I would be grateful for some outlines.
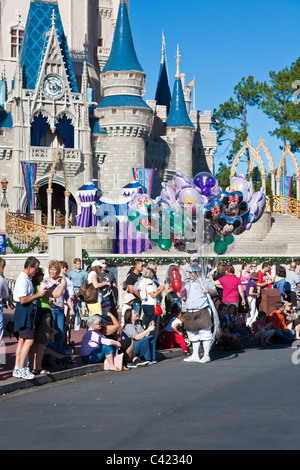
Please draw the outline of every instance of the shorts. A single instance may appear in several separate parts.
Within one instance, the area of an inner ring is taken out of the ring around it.
[[[204,341],[211,340],[212,338],[212,334],[211,327],[209,327],[204,329],[193,331],[187,331],[188,338],[189,338],[191,342]]]
[[[97,315],[102,315],[102,311],[101,302],[97,302],[93,303],[86,303],[89,315],[90,316]]]
[[[50,333],[51,328],[52,324],[52,320],[51,316],[45,315],[40,319],[37,329],[34,332],[34,339],[37,344],[46,345],[49,343]]]
[[[24,340],[28,340],[26,339],[33,340],[34,338],[34,331],[29,328],[22,328],[24,329],[20,329],[18,333],[20,338]]]

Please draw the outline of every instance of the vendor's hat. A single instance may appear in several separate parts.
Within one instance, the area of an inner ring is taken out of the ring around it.
[[[124,303],[127,304],[131,301],[135,299],[135,296],[134,295],[130,293],[126,293],[123,298]]]
[[[201,270],[200,266],[196,265],[191,265],[187,267],[186,272],[196,272],[200,273],[201,271]]]

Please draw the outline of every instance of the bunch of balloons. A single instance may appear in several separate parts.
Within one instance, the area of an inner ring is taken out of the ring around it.
[[[181,291],[183,286],[182,276],[179,270],[178,266],[174,265],[169,268],[168,275],[171,280],[171,286],[173,291],[176,292],[176,293]]]
[[[225,253],[229,245],[234,244],[234,235],[239,235],[246,230],[250,230],[253,224],[259,220],[263,213],[266,201],[263,187],[252,195],[250,189],[250,184],[242,173],[232,179],[228,188],[222,190],[214,176],[207,172],[198,173],[193,180],[177,171],[172,186],[162,182],[161,194],[155,200],[144,194],[135,195],[129,205],[128,218],[135,226],[137,230],[147,233],[151,242],[158,245],[164,251],[169,250],[173,245],[178,251],[195,252],[205,244],[212,246],[215,252],[220,255]]]

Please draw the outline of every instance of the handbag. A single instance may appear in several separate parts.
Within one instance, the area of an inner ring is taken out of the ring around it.
[[[98,298],[98,289],[95,288],[92,283],[89,284],[87,278],[83,283],[79,290],[77,295],[79,299],[87,303],[96,303]]]
[[[248,313],[249,311],[249,305],[247,300],[245,300],[245,305],[242,305],[242,299],[243,298],[239,297],[239,301],[238,312],[243,313]]]
[[[122,354],[118,354],[114,355],[114,366],[122,370],[123,368],[123,359],[124,353],[120,353]],[[104,364],[104,370],[109,370],[109,364],[107,359],[105,359]]]
[[[162,309],[160,305],[158,303],[155,307],[154,305],[154,312],[155,316],[160,316],[162,313]]]

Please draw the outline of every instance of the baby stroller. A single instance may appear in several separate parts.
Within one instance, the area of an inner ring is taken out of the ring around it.
[[[65,354],[61,353],[51,348],[51,343],[55,337],[56,331],[52,329],[50,336],[50,344],[46,346],[44,354],[44,359],[45,365],[51,366],[54,359],[56,363],[62,370],[66,368],[68,364],[72,363],[75,346],[75,342],[71,340],[71,332],[74,327],[74,316],[71,317],[69,309],[67,307],[65,317],[64,340],[64,344]]]

